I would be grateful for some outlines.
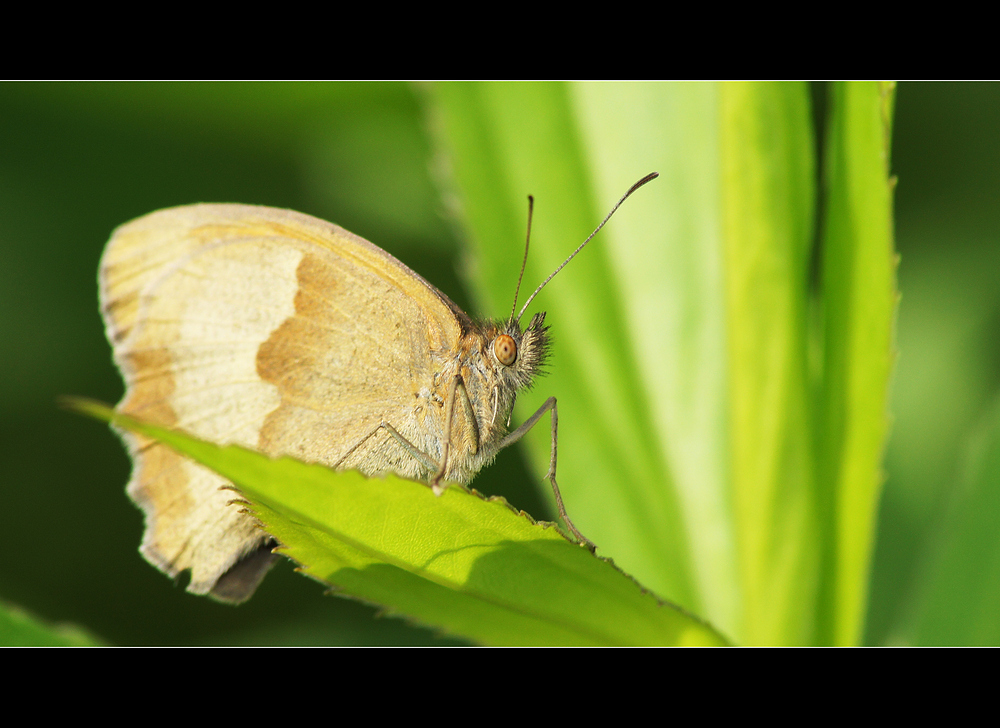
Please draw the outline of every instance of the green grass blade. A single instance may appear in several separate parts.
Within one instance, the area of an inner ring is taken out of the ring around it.
[[[818,642],[846,645],[857,643],[861,636],[866,605],[868,577],[879,498],[884,478],[881,461],[889,427],[887,408],[889,381],[894,361],[893,335],[898,297],[895,280],[896,259],[893,242],[892,185],[889,175],[889,144],[891,129],[893,90],[892,84],[835,84],[831,90],[831,118],[826,147],[827,212],[823,237],[822,294],[824,353],[821,404],[820,468],[821,518],[824,546]]]
[[[614,199],[639,171],[647,166],[660,172],[660,177],[628,201],[628,214],[619,214],[601,235],[623,316],[622,323],[634,363],[634,384],[646,407],[654,446],[666,464],[664,480],[648,485],[624,484],[646,502],[666,498],[659,490],[676,490],[681,525],[669,521],[664,528],[681,528],[687,541],[688,560],[669,567],[689,572],[685,579],[692,583],[691,607],[730,632],[740,621],[741,600],[736,578],[737,562],[729,502],[728,445],[728,401],[726,395],[726,352],[719,154],[719,87],[712,84],[580,84],[570,86],[576,117],[581,128],[594,185],[601,199]]]
[[[807,318],[809,254],[813,233],[814,197],[814,165],[807,88],[799,84],[728,84],[721,87],[720,121],[724,247],[729,377],[733,529],[739,555],[739,580],[744,602],[743,640],[755,644],[807,643],[811,640],[817,575],[813,470],[811,431],[807,401]]]

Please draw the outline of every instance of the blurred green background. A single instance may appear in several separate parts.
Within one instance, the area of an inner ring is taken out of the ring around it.
[[[454,644],[396,619],[375,619],[375,610],[348,600],[319,598],[322,588],[281,563],[252,600],[237,609],[190,596],[138,557],[142,518],[122,492],[130,469],[124,450],[107,428],[57,409],[55,399],[61,394],[81,394],[116,403],[122,390],[102,328],[96,300],[96,270],[101,251],[114,226],[156,209],[194,202],[238,202],[288,207],[336,222],[392,252],[475,315],[506,315],[476,310],[460,281],[468,262],[432,177],[436,161],[426,130],[421,87],[399,84],[0,84],[0,340],[4,342],[0,381],[0,516],[9,547],[0,559],[0,598],[50,621],[77,623],[112,644]],[[914,606],[967,458],[968,442],[994,412],[1000,365],[995,339],[1000,303],[997,196],[1000,192],[1000,86],[993,84],[901,84],[897,90],[892,165],[897,178],[896,227],[900,264],[899,356],[891,401],[894,418],[872,578],[866,641],[871,644],[919,642]],[[515,448],[473,483],[483,493],[500,494],[538,518],[552,518],[545,500],[535,491],[507,492],[505,482],[534,483]],[[825,87],[812,89],[821,116]]]

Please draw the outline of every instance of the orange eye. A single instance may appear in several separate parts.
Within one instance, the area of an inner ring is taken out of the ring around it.
[[[517,355],[517,345],[513,338],[506,334],[501,334],[495,341],[493,346],[495,355],[500,363],[509,367],[516,361]]]

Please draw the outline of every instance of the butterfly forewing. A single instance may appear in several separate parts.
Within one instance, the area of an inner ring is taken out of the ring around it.
[[[446,297],[381,249],[331,224],[295,212],[236,205],[198,205],[157,212],[117,229],[102,259],[101,290],[108,335],[128,388],[120,410],[222,444],[240,444],[274,455],[287,454],[309,461],[356,468],[370,474],[391,471],[426,480],[427,466],[411,456],[379,423],[388,422],[421,451],[438,458],[444,425],[444,368],[457,349],[466,319]],[[135,465],[128,492],[147,514],[143,554],[170,575],[191,569],[189,590],[239,602],[250,595],[266,569],[255,565],[253,574],[220,594],[218,579],[267,538],[237,507],[226,507],[233,497],[224,480],[157,444],[125,434]]]

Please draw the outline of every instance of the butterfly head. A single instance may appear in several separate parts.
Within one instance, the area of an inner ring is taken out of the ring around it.
[[[519,322],[513,319],[497,326],[489,346],[491,357],[495,364],[499,377],[510,385],[515,391],[531,386],[534,376],[540,373],[549,353],[550,342],[549,327],[544,325],[545,312],[534,315],[526,328],[522,331]]]

